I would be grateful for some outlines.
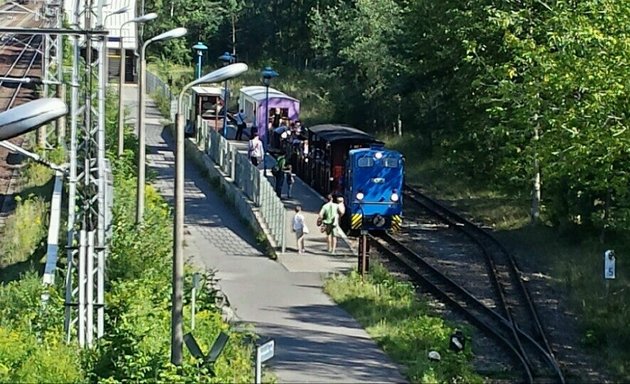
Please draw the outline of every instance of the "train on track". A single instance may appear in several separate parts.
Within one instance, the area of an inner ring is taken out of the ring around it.
[[[342,124],[323,124],[305,128],[293,124],[299,122],[300,100],[274,89],[257,86],[244,86],[239,92],[237,109],[242,111],[252,130],[256,130],[260,138],[266,145],[267,152],[273,155],[285,154],[294,173],[323,195],[331,194],[343,197],[347,209],[341,220],[341,226],[346,232],[398,230],[402,223],[404,172],[404,156],[399,152],[385,147],[384,143],[364,131]],[[237,125],[233,114],[228,112],[227,117],[231,124]],[[197,91],[193,105],[197,105],[201,100]],[[268,130],[259,128],[267,126]]]
[[[334,124],[323,124],[307,128],[300,135],[300,139],[272,140],[272,142],[281,143],[280,148],[274,148],[289,155],[289,163],[300,178],[324,195],[331,193],[344,198],[346,213],[342,216],[340,225],[344,230],[355,233],[361,230],[373,231],[398,230],[402,223],[402,191],[404,180],[404,157],[400,152],[386,148],[383,143],[364,131],[346,125]]]

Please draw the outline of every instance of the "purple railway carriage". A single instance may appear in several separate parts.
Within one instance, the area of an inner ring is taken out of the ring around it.
[[[265,125],[266,93],[266,86],[246,86],[240,89],[239,99],[239,108],[243,109],[248,125],[257,128],[262,141],[266,144],[267,142],[268,129],[262,129],[269,126],[269,121]],[[282,92],[270,87],[268,90],[269,94],[268,104],[269,112],[268,114],[270,121],[276,108],[279,108],[282,118],[291,121],[299,120],[300,105],[300,101]]]

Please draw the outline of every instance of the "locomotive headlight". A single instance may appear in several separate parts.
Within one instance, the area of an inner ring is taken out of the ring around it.
[[[392,202],[397,202],[399,199],[399,195],[395,192],[393,193],[392,194],[390,198]]]
[[[364,194],[362,192],[358,192],[356,195],[356,199],[360,201],[364,199]]]
[[[383,153],[381,152],[376,152],[374,155],[374,157],[378,160],[379,160],[383,157]]]

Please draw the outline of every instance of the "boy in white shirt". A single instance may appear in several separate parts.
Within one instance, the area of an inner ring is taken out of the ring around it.
[[[305,252],[304,243],[304,239],[305,235],[309,232],[305,222],[305,219],[301,211],[302,210],[300,205],[295,206],[295,213],[292,224],[292,228],[296,235],[296,239],[297,247],[299,254],[304,254]]]

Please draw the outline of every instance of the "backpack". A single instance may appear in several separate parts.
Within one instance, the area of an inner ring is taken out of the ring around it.
[[[283,167],[280,166],[284,164],[285,160],[284,156],[279,156],[276,161],[275,165],[272,168],[272,173],[274,174],[278,174],[276,173],[281,172]]]

